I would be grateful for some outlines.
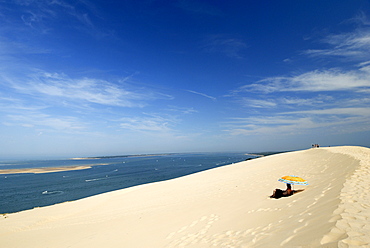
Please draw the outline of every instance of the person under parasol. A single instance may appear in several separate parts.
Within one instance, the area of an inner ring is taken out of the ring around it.
[[[285,176],[280,178],[278,181],[283,182],[287,184],[287,188],[286,190],[276,189],[274,190],[272,196],[271,194],[270,198],[275,198],[277,199],[283,197],[287,197],[292,195],[298,191],[292,189],[292,184],[303,185],[308,185],[307,181],[301,178],[296,176],[291,175],[289,176]]]

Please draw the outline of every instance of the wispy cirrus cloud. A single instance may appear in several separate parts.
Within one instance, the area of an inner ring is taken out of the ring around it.
[[[330,60],[332,56],[339,56],[353,61],[352,69],[343,69],[339,67],[327,69],[320,69],[298,74],[291,76],[279,76],[266,78],[255,83],[246,85],[239,88],[236,92],[259,92],[263,93],[284,92],[322,92],[326,91],[331,92],[336,91],[369,92],[370,86],[370,29],[369,25],[365,25],[364,16],[360,15],[361,23],[365,26],[354,31],[342,34],[331,34],[320,41],[328,45],[327,49],[308,50],[303,53],[306,55],[315,56],[328,59]]]
[[[72,104],[81,102],[85,103],[124,107],[140,107],[144,106],[146,101],[161,98],[168,98],[165,95],[141,88],[135,90],[134,87],[129,87],[127,83],[122,85],[104,80],[84,77],[85,78],[71,78],[64,74],[56,73],[50,73],[42,71],[37,71],[32,74],[28,75],[21,79],[8,77],[4,79],[9,83],[10,87],[23,94],[47,100],[59,101],[64,100],[68,101]]]
[[[39,70],[27,70],[21,74],[4,73],[0,75],[0,90],[4,90],[7,94],[0,94],[0,123],[9,126],[20,126],[28,128],[64,132],[74,132],[84,130],[89,128],[93,129],[95,125],[103,125],[107,128],[113,125],[111,121],[124,113],[126,109],[144,108],[157,99],[172,100],[173,96],[142,87],[138,87],[129,83],[130,79],[126,78],[112,82],[106,80],[86,77],[80,78],[74,78],[62,73],[51,73]],[[169,127],[162,117],[152,117],[144,119],[136,119],[126,120],[122,127],[134,129],[151,130],[164,130]],[[94,120],[94,125],[88,120]]]
[[[278,99],[278,103],[279,105],[298,106],[313,106],[326,103],[333,101],[333,99],[332,97],[327,95],[319,94],[319,95],[309,98],[302,98],[294,96],[286,96]]]
[[[22,99],[20,99],[15,96],[5,96],[2,94],[0,94],[0,111],[4,113],[17,113],[20,111],[38,111],[46,108],[46,106],[44,105],[38,104],[40,105],[31,104],[28,102]]]
[[[119,120],[120,124],[120,128],[125,129],[132,130],[130,131],[147,132],[154,132],[167,133],[172,131],[171,126],[177,122],[174,118],[169,116],[165,117],[157,114],[144,114],[144,116],[138,116],[126,117],[122,118]]]
[[[191,107],[181,107],[170,105],[172,106],[168,106],[166,110],[177,113],[186,114],[188,114],[197,113],[198,111]]]
[[[256,117],[238,118],[234,118],[229,121],[225,123],[226,131],[232,135],[265,135],[269,136],[274,134],[285,135],[293,134],[293,135],[304,132],[320,127],[312,118],[308,117],[296,117],[281,115],[275,116],[262,116]]]
[[[270,108],[278,106],[275,100],[271,100],[253,99],[245,97],[244,97],[239,100],[243,106],[257,108]]]
[[[314,92],[337,91],[356,91],[358,92],[370,89],[370,67],[366,66],[359,69],[360,70],[344,71],[339,69],[317,70],[290,77],[272,77],[261,80],[255,83],[243,86],[234,92],[260,92],[264,93],[283,92],[295,92],[299,91]]]
[[[325,115],[338,115],[357,116],[370,117],[370,108],[360,107],[354,107],[350,108],[334,108],[322,109],[308,110],[289,112],[284,113],[286,114],[306,114]]]
[[[47,54],[51,52],[49,49],[32,46],[30,46],[24,43],[18,42],[10,41],[3,37],[0,37],[0,60],[2,56],[10,55],[12,56],[20,54]]]
[[[55,113],[49,115],[51,107],[53,109],[56,107],[41,101],[31,101],[17,94],[13,94],[10,96],[4,96],[0,93],[0,124],[2,125],[14,127],[22,127],[31,129],[37,131],[49,131],[51,132],[56,131],[66,133],[73,133],[82,131],[87,129],[88,126],[86,122],[82,121],[80,117],[71,111],[66,110],[55,110]]]
[[[370,31],[369,27],[364,29],[360,29],[354,32],[343,34],[336,34],[330,35],[321,40],[324,43],[328,44],[331,48],[323,49],[311,49],[304,51],[304,54],[311,56],[331,56],[342,57],[351,60],[360,60],[367,59],[370,54]]]
[[[361,11],[356,17],[346,21],[357,24],[357,29],[351,32],[336,34],[331,34],[319,40],[319,43],[328,45],[323,49],[309,49],[303,52],[303,54],[314,57],[340,58],[345,59],[349,61],[355,61],[368,60],[370,53],[370,22],[366,15]]]
[[[202,96],[208,98],[212,100],[217,100],[216,97],[211,96],[204,93],[199,92],[191,90],[185,90],[188,92]]]
[[[204,41],[203,49],[205,52],[212,53],[219,53],[231,58],[235,58],[240,59],[244,57],[243,55],[243,51],[248,47],[246,43],[242,40],[237,38],[232,37],[228,37],[224,35],[209,35]]]
[[[306,97],[304,98],[296,96],[291,96],[273,97],[271,96],[267,99],[259,99],[248,97],[242,97],[237,101],[243,106],[247,108],[266,109],[292,109],[299,108],[324,107],[324,106],[329,107],[334,106],[339,104],[344,107],[358,106],[362,106],[368,104],[369,100],[367,97],[355,98],[348,96],[348,98],[342,98],[339,100],[329,95],[320,94],[310,97],[311,98]]]
[[[309,132],[319,128],[326,131],[329,127],[330,132],[336,132],[347,133],[359,131],[370,130],[368,123],[370,123],[370,112],[368,96],[368,92],[370,88],[370,81],[366,78],[367,72],[359,71],[341,72],[329,70],[324,72],[318,71],[306,73],[293,77],[285,77],[269,78],[261,81],[257,84],[247,85],[241,88],[234,93],[244,107],[256,109],[257,110],[262,108],[271,110],[267,116],[262,113],[258,112],[258,118],[253,118],[255,117],[235,119],[228,132],[235,135],[240,134],[250,135],[255,134],[275,134],[279,133],[294,134]],[[251,94],[255,94],[254,98],[250,96],[246,99],[245,94]],[[265,99],[256,99],[257,97]]]
[[[10,25],[14,31],[24,30],[24,27],[28,27],[32,30],[45,34],[47,34],[55,30],[50,23],[58,23],[59,26],[63,26],[66,22],[64,21],[68,19],[68,28],[72,27],[76,29],[92,35],[98,37],[106,36],[106,31],[98,29],[92,20],[92,17],[97,17],[98,15],[96,10],[90,2],[86,1],[79,1],[75,3],[71,3],[63,0],[42,0],[38,1],[20,0],[10,2],[9,4],[13,5],[13,8],[3,8],[3,12],[2,19]],[[17,12],[11,11],[13,9],[17,10]],[[21,19],[21,23],[17,21]],[[78,3],[78,9],[76,6]],[[19,24],[23,24],[23,27]]]
[[[6,120],[2,124],[9,126],[13,126],[16,125],[29,128],[46,129],[44,128],[60,131],[64,131],[69,132],[82,130],[86,129],[86,125],[79,121],[78,118],[67,116],[57,117],[45,114],[33,112],[23,112],[22,115],[18,115],[10,114],[6,116]]]
[[[226,131],[233,135],[270,135],[277,134],[294,135],[314,132],[337,133],[350,133],[360,131],[370,131],[370,127],[368,124],[370,121],[370,108],[327,108],[329,109],[285,112],[278,113],[274,115],[242,118],[234,118],[224,124],[227,128]]]
[[[346,67],[341,67],[319,69],[287,76],[278,76],[265,78],[254,83],[244,85],[231,92],[229,97],[233,97],[245,108],[255,110],[248,118],[234,118],[226,124],[228,132],[234,135],[273,134],[294,134],[316,132],[324,130],[328,133],[350,133],[360,131],[369,131],[370,115],[369,99],[370,87],[370,30],[367,26],[349,33],[329,35],[320,41],[328,46],[324,49],[307,50],[303,54],[310,57],[314,56],[329,60],[334,59],[338,65],[338,58],[346,60]],[[260,110],[269,110],[268,115]],[[352,62],[352,66],[348,67],[348,61]]]

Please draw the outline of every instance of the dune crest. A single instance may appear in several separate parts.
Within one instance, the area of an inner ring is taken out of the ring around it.
[[[370,192],[369,188],[370,178],[370,156],[369,149],[356,147],[338,147],[329,149],[332,152],[348,155],[360,161],[360,165],[345,183],[340,195],[340,199],[341,201],[338,207],[334,212],[333,220],[336,220],[336,224],[327,235],[325,235],[321,241],[321,244],[325,244],[338,241],[339,247],[356,246],[365,246],[370,244]]]

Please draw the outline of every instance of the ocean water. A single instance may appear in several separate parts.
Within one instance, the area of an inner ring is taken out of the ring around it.
[[[214,168],[238,162],[255,157],[239,153],[201,153],[197,154],[176,154],[152,156],[130,157],[116,157],[95,159],[75,160],[51,160],[23,161],[0,163],[0,169],[30,168],[47,167],[74,166],[79,165],[102,164],[94,166],[90,169],[38,174],[6,174],[0,175],[0,213],[11,213],[30,209],[79,199],[111,191],[148,183],[171,179]]]

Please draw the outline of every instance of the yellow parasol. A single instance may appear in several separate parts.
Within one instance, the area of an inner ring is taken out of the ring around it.
[[[289,184],[298,185],[308,185],[307,181],[303,179],[300,177],[292,175],[288,175],[290,176],[285,176],[281,177],[278,181]]]

